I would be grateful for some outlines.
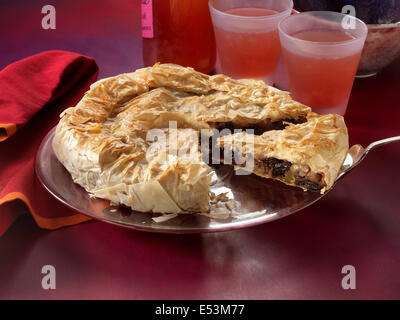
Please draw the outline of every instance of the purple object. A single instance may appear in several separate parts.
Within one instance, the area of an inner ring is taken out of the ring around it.
[[[294,0],[295,8],[300,11],[316,11],[325,10],[341,12],[343,7],[347,5],[351,5],[355,7],[356,11],[356,16],[368,24],[381,24],[394,23],[400,21],[400,1],[394,0],[318,0]]]

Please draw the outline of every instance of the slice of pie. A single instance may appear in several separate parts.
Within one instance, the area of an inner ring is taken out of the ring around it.
[[[275,130],[267,131],[260,135],[255,135],[244,132],[218,137],[218,144],[223,150],[223,154],[234,155],[238,158],[247,156],[255,164],[251,168],[253,173],[263,177],[276,179],[289,185],[297,186],[307,190],[324,192],[331,187],[335,181],[348,149],[347,130],[342,116],[330,114],[320,116],[310,112],[305,123],[295,125],[290,123],[284,130]],[[245,162],[235,163],[235,156],[230,160],[237,167],[244,167]]]
[[[137,211],[167,213],[206,212],[210,210],[210,194],[211,168],[205,160],[200,143],[204,136],[212,137],[213,133],[223,130],[228,134],[217,139],[217,145],[227,150],[240,151],[255,160],[252,172],[267,178],[272,178],[307,190],[323,192],[333,186],[348,149],[348,137],[343,118],[336,115],[319,115],[312,113],[310,108],[291,99],[289,94],[255,80],[235,80],[223,75],[209,76],[184,67],[169,64],[157,65],[95,82],[76,106],[65,110],[57,127],[53,143],[53,148],[57,157],[70,173],[74,181],[82,186],[93,196],[110,200],[114,203],[126,205]],[[241,131],[252,128],[253,134]],[[253,138],[254,143],[252,148],[248,138]],[[240,133],[230,134],[235,128]]]

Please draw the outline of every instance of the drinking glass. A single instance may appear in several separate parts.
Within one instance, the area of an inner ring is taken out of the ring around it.
[[[277,28],[279,22],[284,18],[290,15],[293,7],[293,0],[210,0],[209,5],[216,38],[217,49],[222,72],[225,74],[234,78],[247,78],[260,79],[271,85],[273,84],[274,73],[278,64],[281,51],[278,29]]]
[[[282,20],[279,26],[279,32],[291,95],[296,100],[310,106],[316,113],[336,113],[341,115],[345,114],[348,102],[367,32],[367,27],[364,22],[354,17],[339,13],[327,11],[311,11],[290,16]]]

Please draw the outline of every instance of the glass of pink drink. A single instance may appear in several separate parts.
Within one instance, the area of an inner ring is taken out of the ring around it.
[[[293,15],[282,20],[279,26],[279,30],[291,95],[296,100],[312,107],[313,111],[323,114],[328,113],[336,113],[344,116],[346,110],[362,50],[367,33],[367,27],[361,20],[341,13],[322,11],[312,11]]]
[[[209,5],[215,33],[218,54],[221,67],[223,73],[234,78],[247,78],[260,79],[271,85],[273,84],[274,74],[278,64],[281,51],[278,29],[277,28],[280,21],[284,18],[290,15],[293,5],[293,0],[210,0]]]

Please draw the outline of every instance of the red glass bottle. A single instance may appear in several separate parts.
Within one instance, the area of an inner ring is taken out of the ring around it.
[[[203,73],[208,73],[212,71],[215,65],[216,55],[216,51],[214,33],[208,6],[208,0],[142,0],[142,24],[143,46],[143,61],[146,66],[150,66],[157,62],[166,63],[175,63],[184,66],[189,66]]]

